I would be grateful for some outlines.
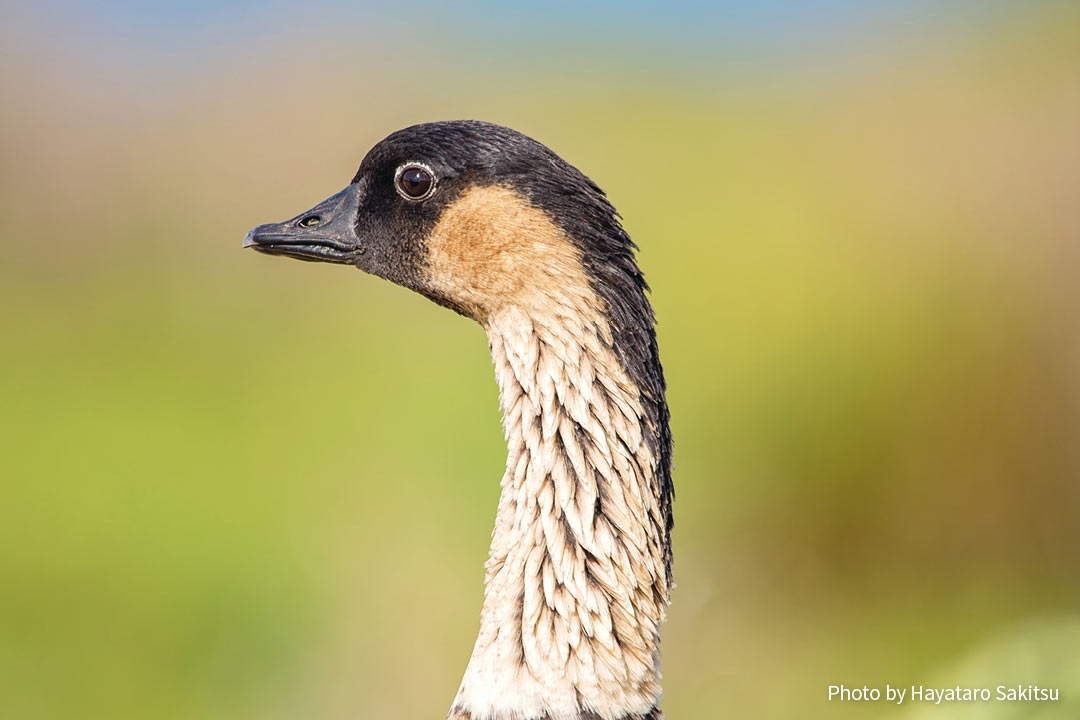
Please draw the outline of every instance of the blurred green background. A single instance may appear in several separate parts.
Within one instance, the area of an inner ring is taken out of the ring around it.
[[[667,717],[1080,717],[1080,6],[1070,2],[872,2],[549,5],[546,10],[487,3],[353,7],[340,4],[3,2],[0,74],[0,333],[0,718],[443,718],[472,648],[482,593],[482,571],[504,457],[496,394],[482,329],[416,295],[346,268],[303,264],[240,251],[248,227],[289,217],[345,186],[368,148],[391,131],[414,122],[473,117],[510,125],[540,140],[600,182],[623,215],[653,289],[676,442],[675,592],[663,641]],[[919,708],[827,703],[828,684],[881,685],[1060,686],[1059,704]]]

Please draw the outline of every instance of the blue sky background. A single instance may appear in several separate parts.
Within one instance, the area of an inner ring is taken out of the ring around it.
[[[72,2],[67,0],[33,3],[22,1],[5,4],[3,15],[10,35],[39,46],[57,44],[111,56],[149,55],[168,65],[209,52],[217,54],[272,52],[273,45],[325,42],[388,45],[408,55],[449,48],[464,55],[500,52],[500,61],[556,62],[564,56],[585,57],[615,53],[629,63],[698,63],[713,67],[720,61],[758,64],[819,62],[845,58],[848,53],[899,39],[927,37],[964,27],[975,28],[1015,6],[1031,10],[1031,4],[995,0],[942,2],[938,0],[819,0],[815,2],[736,2],[732,0],[675,3],[609,2],[522,4],[487,1],[459,3],[410,2],[393,4],[324,2],[302,4],[245,0],[226,2]]]

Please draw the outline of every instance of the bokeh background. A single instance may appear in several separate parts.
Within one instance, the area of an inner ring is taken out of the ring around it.
[[[289,217],[345,186],[368,147],[399,126],[436,119],[479,118],[510,125],[541,140],[600,182],[622,213],[653,289],[676,441],[676,592],[664,636],[665,710],[670,718],[1080,717],[1080,6],[1055,2],[557,3],[541,8],[494,3],[102,2],[3,0],[0,43],[0,718],[443,718],[472,648],[503,455],[496,394],[482,329],[416,295],[343,267],[302,264],[240,251],[248,227]],[[1054,705],[889,706],[828,704],[826,686],[1056,685],[1063,699]]]

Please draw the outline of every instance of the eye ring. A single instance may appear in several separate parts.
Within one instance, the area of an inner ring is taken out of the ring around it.
[[[437,179],[433,170],[427,165],[417,162],[410,162],[399,166],[395,172],[394,184],[396,192],[409,202],[418,202],[426,199],[434,193],[437,185]]]

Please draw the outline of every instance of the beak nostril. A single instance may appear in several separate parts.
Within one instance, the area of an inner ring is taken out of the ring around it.
[[[317,215],[307,215],[298,222],[298,227],[309,228],[319,225],[321,221],[321,217]]]

